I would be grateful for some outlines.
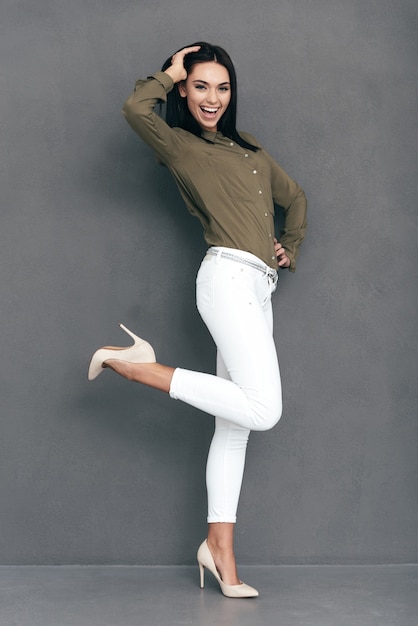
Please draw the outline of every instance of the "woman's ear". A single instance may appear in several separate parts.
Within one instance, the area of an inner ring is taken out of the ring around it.
[[[186,85],[185,84],[186,82],[187,81],[183,80],[178,83],[178,89],[179,93],[182,98],[186,97],[187,95]]]

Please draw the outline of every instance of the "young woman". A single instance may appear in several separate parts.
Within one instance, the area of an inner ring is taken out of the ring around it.
[[[153,150],[159,161],[166,165],[174,177],[188,210],[200,219],[209,248],[197,274],[196,287],[198,309],[214,340],[218,352],[216,376],[157,364],[152,346],[121,326],[134,340],[134,345],[126,349],[110,347],[100,349],[92,356],[88,379],[95,379],[106,366],[130,380],[149,385],[216,417],[215,431],[207,460],[208,536],[197,552],[203,588],[205,567],[216,577],[224,594],[229,597],[253,597],[258,595],[257,590],[241,582],[237,573],[233,544],[233,537],[249,432],[271,429],[280,419],[282,407],[280,373],[272,334],[273,328],[271,296],[276,287],[279,267],[294,271],[298,248],[306,230],[306,201],[303,191],[280,167],[252,136],[236,130],[237,85],[234,67],[228,54],[220,47],[201,42],[177,51],[164,65],[162,70],[146,80],[138,81],[123,110],[129,124]],[[278,242],[274,234],[274,204],[280,205],[284,212],[284,227]],[[167,102],[166,121],[155,113],[155,105]]]

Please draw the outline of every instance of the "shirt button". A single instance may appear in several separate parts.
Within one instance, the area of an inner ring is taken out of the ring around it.
[[[259,195],[262,195],[263,192],[260,190],[258,191]]]
[[[245,153],[244,156],[245,157],[247,158],[249,156],[248,153]]]
[[[231,141],[229,145],[231,146],[234,146],[234,143],[232,142]]]
[[[264,214],[267,218],[268,214],[266,211]]]
[[[273,259],[271,260],[275,260],[275,257],[274,256],[270,257]]]
[[[253,174],[257,174],[257,170],[253,170]]]

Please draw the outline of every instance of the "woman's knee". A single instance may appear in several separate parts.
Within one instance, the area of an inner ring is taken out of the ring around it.
[[[272,429],[279,421],[282,415],[282,404],[281,397],[278,397],[265,404],[257,406],[254,410],[253,425],[252,430],[259,431],[267,431]]]

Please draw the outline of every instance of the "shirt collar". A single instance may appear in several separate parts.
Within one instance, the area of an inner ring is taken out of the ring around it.
[[[224,135],[220,132],[214,132],[210,131],[202,130],[201,135],[201,137],[210,142],[214,143],[216,139],[222,139]]]

